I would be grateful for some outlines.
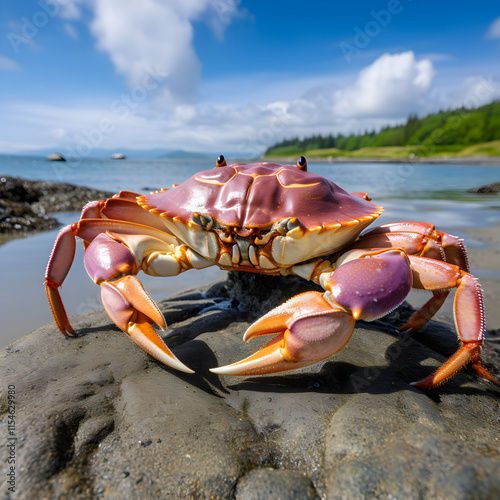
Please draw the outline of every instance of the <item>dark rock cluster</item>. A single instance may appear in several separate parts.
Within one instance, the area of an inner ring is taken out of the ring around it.
[[[419,338],[397,335],[394,329],[412,313],[407,305],[377,323],[358,323],[350,342],[334,356],[318,364],[295,372],[252,378],[215,376],[207,368],[244,358],[268,340],[264,338],[242,343],[242,333],[255,318],[302,288],[298,279],[274,278],[273,287],[259,276],[241,273],[229,279],[158,302],[170,326],[164,338],[179,359],[197,372],[189,375],[167,368],[148,356],[111,323],[103,309],[70,318],[80,337],[66,340],[53,325],[46,326],[10,345],[0,357],[0,377],[5,387],[15,387],[15,484],[18,498],[110,498],[147,499],[151,498],[276,499],[452,498],[457,500],[498,498],[500,487],[500,392],[494,385],[479,380],[466,371],[437,389],[425,393],[408,384],[435,370],[456,348],[456,333],[433,321]],[[9,403],[5,391],[0,399],[2,429],[7,430]],[[8,464],[2,460],[0,475],[6,478]],[[486,342],[486,351],[496,344],[494,339]],[[0,498],[9,498],[5,487]]]
[[[476,188],[473,188],[469,189],[469,192],[474,193],[488,194],[492,193],[496,193],[500,192],[500,182],[495,182],[497,183],[494,183]]]
[[[56,212],[81,210],[85,204],[92,200],[106,198],[114,194],[111,193],[65,183],[42,181],[33,181],[7,176],[0,176],[0,233],[21,233],[51,229],[58,225],[57,220],[47,214]]]

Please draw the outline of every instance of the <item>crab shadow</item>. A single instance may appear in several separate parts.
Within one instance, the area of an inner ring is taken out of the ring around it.
[[[444,395],[475,395],[487,393],[496,398],[500,398],[500,392],[495,385],[476,376],[472,370],[466,367],[452,379],[434,389],[423,391],[409,384],[425,377],[434,371],[437,366],[427,367],[430,358],[440,365],[459,347],[453,331],[449,328],[453,341],[446,348],[446,355],[435,351],[412,336],[402,336],[392,328],[391,334],[397,338],[384,350],[384,356],[387,361],[387,365],[368,365],[362,366],[342,361],[335,361],[335,357],[327,361],[318,372],[295,373],[247,378],[239,382],[227,385],[228,389],[233,391],[248,390],[259,392],[299,393],[304,391],[329,394],[385,394],[408,390],[424,394],[438,404]],[[363,324],[364,328],[382,333],[380,326]],[[390,330],[390,324],[384,330]],[[476,385],[470,384],[471,379]]]
[[[276,392],[284,394],[308,391],[329,394],[385,394],[404,390],[421,391],[409,384],[427,376],[436,368],[428,366],[430,358],[440,365],[460,347],[454,330],[444,324],[432,321],[423,330],[410,335],[398,333],[394,321],[384,319],[369,323],[359,321],[357,326],[383,335],[388,334],[394,337],[394,341],[385,350],[383,354],[387,363],[383,365],[360,365],[343,361],[336,361],[334,356],[323,364],[319,370],[302,373],[283,373],[275,375],[251,377],[221,377],[208,370],[218,365],[218,359],[211,347],[198,337],[207,333],[217,333],[229,329],[235,334],[235,342],[241,341],[241,334],[248,325],[248,315],[237,308],[222,308],[214,307],[203,311],[199,317],[192,317],[186,322],[173,323],[165,334],[160,334],[171,350],[181,361],[194,370],[195,374],[182,373],[164,365],[148,355],[151,361],[163,370],[209,394],[223,398],[232,391]],[[443,394],[477,394],[485,391],[498,398],[500,394],[494,385],[478,378],[466,366],[462,372],[438,388],[423,392],[437,403]],[[86,327],[79,330],[79,336],[103,333],[103,330],[122,332],[113,322],[97,327]],[[475,387],[470,384],[465,385],[466,377],[480,383]]]

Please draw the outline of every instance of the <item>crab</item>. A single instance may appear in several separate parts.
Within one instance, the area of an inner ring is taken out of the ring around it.
[[[245,342],[260,335],[278,334],[267,345],[249,357],[229,365],[210,369],[215,373],[225,375],[256,375],[300,368],[323,360],[338,351],[349,341],[357,319],[369,321],[382,317],[402,303],[412,288],[430,290],[433,297],[398,330],[411,333],[423,327],[441,306],[452,289],[456,289],[454,307],[457,332],[461,342],[460,349],[433,373],[412,384],[423,390],[439,386],[470,362],[479,376],[500,385],[482,364],[480,356],[485,330],[483,295],[477,279],[470,274],[466,251],[461,239],[436,229],[433,224],[409,221],[385,224],[367,232],[362,231],[383,212],[383,208],[373,203],[366,193],[349,193],[328,179],[307,171],[307,160],[302,155],[294,166],[263,163],[228,165],[222,155],[217,159],[215,168],[199,172],[183,183],[145,195],[123,191],[109,199],[91,202],[84,207],[80,220],[61,229],[54,245],[45,274],[45,284],[49,303],[58,328],[66,337],[78,336],[69,321],[58,290],[70,269],[74,258],[77,237],[83,239],[85,267],[92,280],[101,287],[102,302],[111,320],[149,354],[164,364],[187,373],[194,373],[172,353],[154,327],[167,328],[164,316],[136,276],[139,271],[155,276],[173,276],[193,268],[200,269],[215,265],[223,269],[274,275],[296,275],[320,285],[325,292],[311,291],[299,294],[266,314],[250,326],[244,335]]]

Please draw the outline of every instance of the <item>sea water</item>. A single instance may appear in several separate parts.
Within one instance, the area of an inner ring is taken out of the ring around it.
[[[435,223],[440,229],[462,236],[461,229],[468,227],[497,227],[500,222],[500,197],[496,195],[482,195],[467,193],[469,188],[500,181],[500,167],[398,163],[327,163],[309,161],[308,169],[332,180],[347,190],[367,192],[377,204],[384,206],[385,211],[376,223],[404,220],[418,220]],[[143,193],[180,183],[198,171],[215,167],[215,160],[128,159],[124,160],[96,159],[83,159],[77,162],[48,162],[43,158],[15,156],[0,156],[0,176],[9,175],[34,180],[65,182],[115,192],[127,190]],[[0,315],[2,322],[0,346],[4,346],[14,340],[51,321],[52,317],[46,300],[43,282],[46,263],[57,234],[55,230],[9,241],[0,246]],[[61,291],[69,315],[101,308],[100,289],[88,277],[83,266],[82,249],[79,244],[74,263]],[[198,287],[222,277],[225,273],[214,267],[199,271],[193,270],[176,277],[156,278],[141,274],[140,278],[153,298],[158,299],[184,290]],[[54,214],[63,225],[78,220],[78,213]],[[468,246],[476,244],[468,239]]]

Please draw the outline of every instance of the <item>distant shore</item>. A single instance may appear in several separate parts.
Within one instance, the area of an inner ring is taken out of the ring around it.
[[[311,156],[306,153],[303,155],[310,161],[325,163],[387,163],[430,164],[460,165],[467,166],[500,166],[500,157],[485,157],[481,156],[471,157],[448,157],[400,158],[360,157],[333,157]],[[297,159],[295,156],[276,157],[272,156],[264,156],[257,159],[261,161],[284,163],[295,163]]]

